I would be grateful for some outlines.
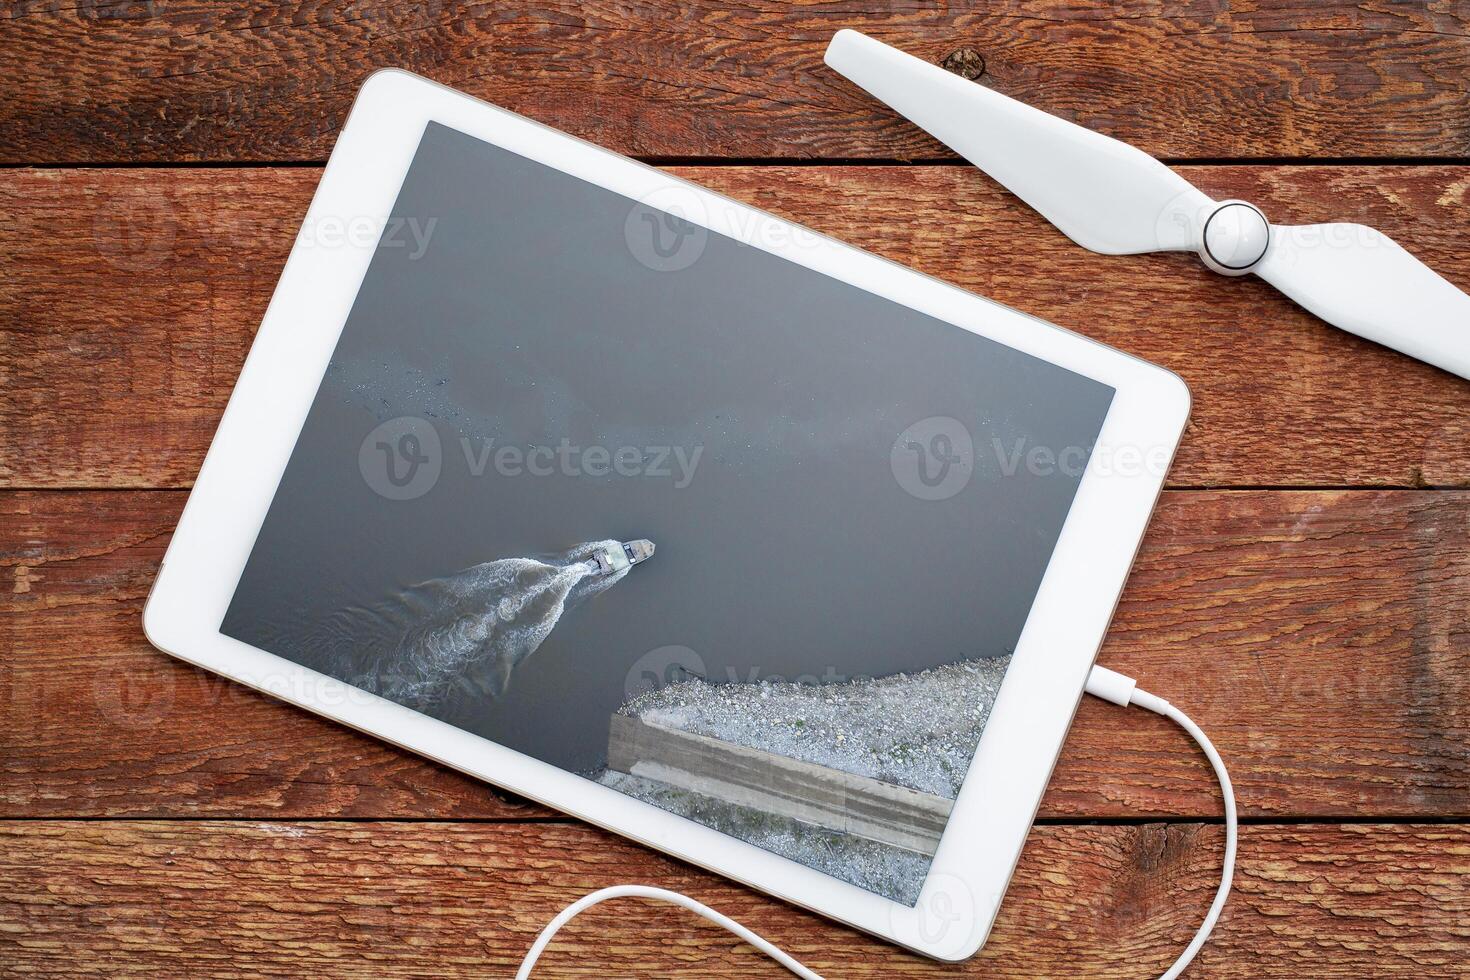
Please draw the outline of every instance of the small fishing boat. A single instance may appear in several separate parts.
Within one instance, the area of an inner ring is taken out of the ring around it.
[[[587,562],[593,569],[593,574],[604,576],[621,571],[646,560],[654,554],[655,546],[649,539],[637,539],[599,549]]]

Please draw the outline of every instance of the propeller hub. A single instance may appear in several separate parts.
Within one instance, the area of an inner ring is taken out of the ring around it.
[[[1270,239],[1270,226],[1260,209],[1244,201],[1231,200],[1222,203],[1211,213],[1204,226],[1199,253],[1205,264],[1214,271],[1229,276],[1245,275],[1265,256]]]

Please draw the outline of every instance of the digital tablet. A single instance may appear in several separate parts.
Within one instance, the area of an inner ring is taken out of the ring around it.
[[[388,70],[368,79],[337,142],[166,556],[144,615],[148,639],[167,653],[764,891],[934,957],[960,960],[980,947],[993,921],[1186,421],[1189,393],[1175,374],[407,73]]]

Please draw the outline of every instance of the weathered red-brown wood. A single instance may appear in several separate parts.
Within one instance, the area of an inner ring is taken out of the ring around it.
[[[586,891],[624,881],[653,881],[687,892],[746,923],[828,977],[1087,976],[1129,978],[1158,975],[1190,937],[1216,885],[1222,834],[1214,825],[1040,827],[1034,830],[991,938],[979,957],[959,966],[930,962],[582,825],[569,824],[141,822],[0,822],[0,962],[26,976],[188,976],[459,977],[509,976],[547,918]],[[1463,824],[1385,825],[1251,826],[1243,829],[1235,897],[1190,975],[1278,978],[1460,977],[1470,927],[1470,830]],[[684,911],[625,900],[579,917],[551,946],[536,977],[776,977],[780,970],[744,944]]]
[[[657,156],[763,158],[907,158],[940,156],[943,149],[823,66],[822,51],[835,30],[856,26],[935,62],[966,48],[983,58],[985,84],[1169,158],[1465,157],[1470,154],[1470,14],[1461,4],[1303,3],[1280,0],[1244,5],[1215,0],[1145,6],[1010,0],[888,7],[697,0],[672,7],[652,0],[473,4],[340,0],[302,6],[47,0],[19,0],[0,21],[0,73],[9,83],[0,111],[0,162],[283,161],[324,159],[360,83],[377,67],[404,67],[624,152]]]
[[[1229,758],[1243,814],[1261,817],[1470,816],[1470,649],[1463,626],[1470,618],[1470,493],[1455,491],[1166,492],[1100,658],[1187,706]],[[180,492],[24,492],[0,494],[0,702],[0,815],[22,816],[509,817],[546,814],[458,775],[180,663],[150,648],[140,629],[141,606],[184,497]],[[1217,814],[1220,804],[1210,773],[1187,739],[1163,719],[1085,702],[1041,811],[1044,819]]]
[[[342,0],[307,5],[21,0],[0,10],[0,164],[313,162],[325,158],[357,87],[378,66],[404,66],[627,153],[724,165],[681,169],[682,175],[1178,370],[1195,391],[1195,416],[1172,477],[1176,487],[1301,487],[1299,491],[1167,492],[1101,657],[1198,716],[1230,760],[1246,817],[1292,823],[1244,827],[1235,897],[1191,976],[1461,976],[1470,940],[1470,631],[1470,496],[1460,490],[1333,491],[1322,487],[1470,487],[1470,385],[1325,327],[1255,281],[1223,282],[1187,256],[1105,258],[1085,253],[969,168],[832,166],[833,162],[950,160],[948,152],[819,64],[832,32],[853,25],[935,61],[963,50],[985,84],[1169,158],[1270,164],[1184,168],[1212,196],[1253,199],[1278,223],[1359,220],[1388,232],[1463,288],[1470,288],[1464,215],[1470,202],[1470,12],[1466,5],[1214,0],[1158,5],[1019,0],[881,9],[756,2],[411,4]],[[145,643],[138,615],[184,496],[194,476],[320,171],[288,168],[162,169],[0,172],[0,487],[91,488],[0,494],[0,976],[505,976],[551,912],[588,889],[629,879],[677,886],[734,914],[831,976],[1154,976],[1188,940],[1217,880],[1219,824],[1039,826],[986,953],[965,967],[935,966],[168,659]],[[1162,720],[1085,701],[1042,809],[1042,820],[1213,819],[1219,807],[1210,773],[1186,738]],[[674,910],[595,909],[555,943],[537,976],[770,977],[778,969],[720,932]],[[401,818],[412,822],[321,823],[322,818]],[[824,164],[761,168],[759,160]]]
[[[1225,281],[1187,255],[1104,257],[1083,251],[971,168],[740,168],[683,168],[680,173],[889,257],[1170,367],[1192,385],[1195,414],[1171,478],[1176,485],[1470,485],[1470,384],[1322,324],[1257,280]],[[0,484],[15,487],[186,487],[198,468],[320,173],[317,169],[0,171],[0,194],[13,203],[0,224],[0,444]],[[1464,247],[1464,212],[1470,201],[1470,167],[1210,167],[1185,170],[1213,195],[1250,197],[1280,221],[1357,220],[1377,226],[1417,252],[1456,283],[1470,289],[1470,251]]]

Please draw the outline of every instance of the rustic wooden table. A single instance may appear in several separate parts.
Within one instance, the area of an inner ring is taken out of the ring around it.
[[[1235,895],[1192,976],[1327,977],[1463,975],[1470,949],[1470,384],[1326,327],[1256,281],[1221,281],[1189,256],[1094,257],[821,65],[823,43],[840,26],[858,26],[936,60],[966,48],[983,57],[983,83],[1127,140],[1173,163],[1213,197],[1246,197],[1278,221],[1360,220],[1390,233],[1464,288],[1470,279],[1470,4],[1281,0],[1135,4],[1008,0],[943,5],[593,2],[399,4],[384,0],[283,5],[34,0],[6,4],[0,29],[0,451],[0,837],[0,972],[8,975],[311,976],[505,976],[553,910],[589,889],[633,879],[678,887],[746,921],[830,976],[1154,976],[1187,941],[1215,886],[1222,833],[1214,780],[1190,742],[1164,720],[1087,703],[1080,713],[990,945],[961,968],[923,961],[189,668],[150,649],[138,620],[154,572],[354,90],[376,66],[404,66],[1173,368],[1195,391],[1195,417],[1101,659],[1187,706],[1230,760],[1244,823]],[[679,911],[591,912],[552,946],[544,976],[771,977],[780,971],[746,947]]]

